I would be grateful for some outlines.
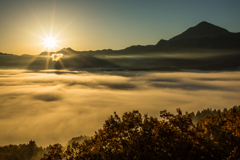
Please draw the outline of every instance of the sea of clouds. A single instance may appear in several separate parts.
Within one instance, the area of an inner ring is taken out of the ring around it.
[[[159,111],[166,109],[174,114],[177,108],[181,108],[184,113],[186,111],[191,112],[209,108],[216,109],[220,109],[229,108],[240,103],[240,72],[212,72],[208,73],[182,72],[94,72],[69,71],[65,70],[61,71],[53,71],[53,70],[34,72],[23,70],[0,70],[0,126],[1,130],[0,135],[0,145],[26,143],[31,140],[36,141],[37,145],[46,147],[48,144],[60,143],[64,145],[73,137],[81,135],[93,135],[95,131],[102,127],[105,120],[116,111],[120,116],[125,112],[134,110],[138,110],[143,114],[147,114],[155,117],[159,117]]]

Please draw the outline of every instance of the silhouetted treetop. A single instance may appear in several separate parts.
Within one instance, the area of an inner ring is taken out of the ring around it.
[[[74,142],[64,151],[61,145],[56,144],[51,148],[49,153],[44,156],[41,160],[56,159],[64,159],[68,160],[77,159],[103,160],[112,159],[121,160],[125,159],[127,160],[131,159],[142,160],[146,159],[150,160],[161,159],[182,159],[186,160],[197,159],[236,159],[240,158],[240,150],[239,146],[240,140],[240,112],[236,107],[222,113],[216,111],[217,115],[211,115],[201,120],[195,125],[192,122],[190,114],[183,115],[181,110],[177,108],[177,115],[173,115],[165,110],[160,112],[160,119],[146,115],[142,115],[136,110],[129,112],[125,112],[121,118],[115,113],[106,120],[102,128],[95,132],[95,135],[89,139],[84,140],[81,144]]]

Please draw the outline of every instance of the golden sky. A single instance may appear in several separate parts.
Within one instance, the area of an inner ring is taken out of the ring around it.
[[[52,51],[57,51],[64,47],[70,47],[78,51],[86,50],[111,49],[122,49],[134,45],[144,45],[155,44],[161,39],[168,39],[184,31],[188,28],[197,24],[202,21],[206,21],[222,27],[234,32],[238,32],[240,27],[239,17],[240,13],[239,7],[240,1],[236,0],[229,1],[221,0],[211,0],[191,1],[187,0],[177,1],[166,1],[162,0],[140,1],[135,0],[129,1],[115,1],[105,0],[101,1],[93,0],[86,1],[80,0],[45,0],[41,1],[25,0],[0,0],[0,20],[1,24],[0,31],[0,52],[16,54],[38,54],[45,50],[42,39],[52,34],[58,42],[58,46]]]

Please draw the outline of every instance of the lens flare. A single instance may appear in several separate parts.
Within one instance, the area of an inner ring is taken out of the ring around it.
[[[57,46],[57,42],[55,38],[53,37],[48,37],[44,39],[45,48],[48,48],[48,50],[55,49],[53,48]]]

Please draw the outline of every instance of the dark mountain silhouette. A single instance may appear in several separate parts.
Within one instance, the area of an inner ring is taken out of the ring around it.
[[[12,54],[2,53],[0,51],[0,68],[3,69],[16,69],[14,68],[21,69],[25,69],[27,63],[31,60],[32,56],[28,55],[20,55],[22,56]]]
[[[222,28],[217,26],[204,21],[200,23],[193,27],[191,27],[179,35],[176,36],[170,39],[169,41],[173,41],[185,38],[195,38],[210,37],[222,34],[231,33],[225,29]]]
[[[49,52],[51,53],[46,52],[42,52],[28,67],[28,69],[33,70],[55,69],[60,69],[79,70],[92,69],[94,68],[100,70],[107,68],[116,68],[120,67],[106,60],[105,60],[94,57],[90,55],[84,54],[79,54],[79,52],[75,51],[70,48],[63,48],[63,49],[57,52]],[[55,61],[52,61],[51,55],[56,53],[62,53],[63,57],[58,61],[54,62]]]
[[[232,33],[222,28],[204,21],[197,25],[188,29],[182,33],[168,40],[161,40],[157,43],[155,47],[155,51],[168,50],[176,50],[191,49],[240,49],[240,33]]]
[[[142,45],[134,45],[129,47],[128,47],[122,50],[119,50],[120,53],[132,53],[130,54],[137,53],[144,53],[151,52],[153,50],[154,46],[155,45],[140,46]]]
[[[54,69],[61,69],[63,68],[73,70],[86,70],[90,69],[105,70],[142,70],[146,71],[151,70],[158,70],[177,71],[181,69],[219,70],[225,70],[240,69],[240,33],[232,33],[225,29],[209,23],[207,22],[202,22],[178,35],[167,40],[162,39],[155,45],[149,45],[145,46],[137,45],[131,46],[121,50],[106,49],[93,51],[76,51],[70,48],[64,48],[57,52],[43,52],[36,56],[25,55],[19,56],[10,54],[0,53],[0,68],[25,68],[33,70]],[[53,62],[51,56],[53,53],[62,53],[63,57],[57,62]]]

